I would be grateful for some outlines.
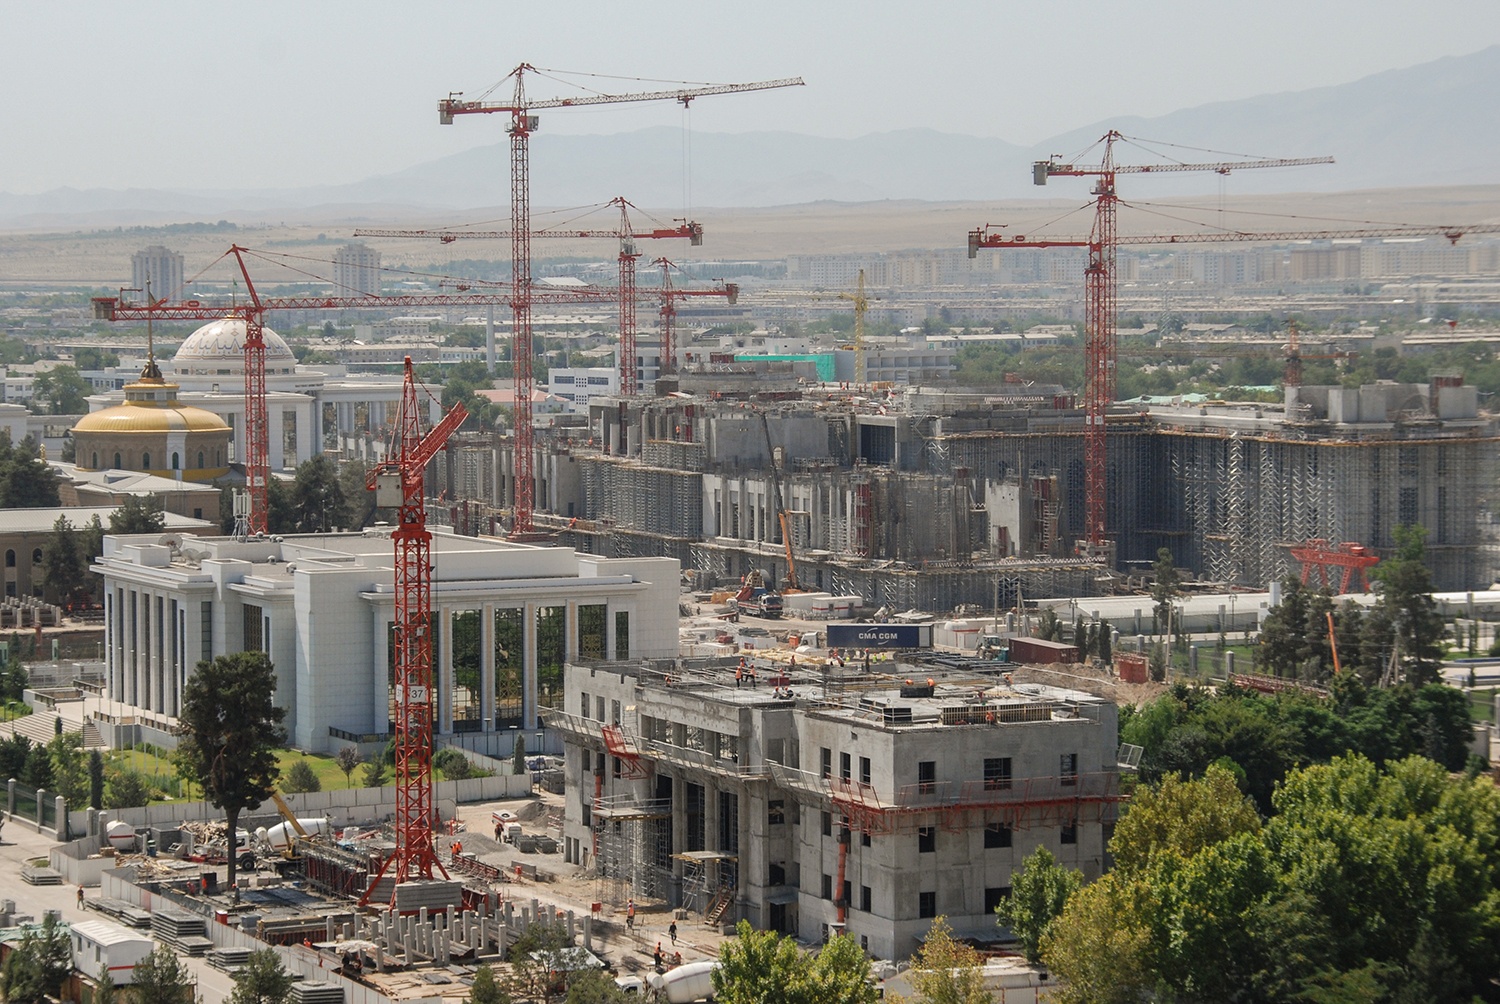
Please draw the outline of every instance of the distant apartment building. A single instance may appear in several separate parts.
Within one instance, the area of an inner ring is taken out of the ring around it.
[[[183,256],[161,245],[153,245],[136,252],[132,257],[132,287],[141,291],[141,299],[145,298],[145,291],[149,288],[153,299],[180,299],[185,283]]]
[[[590,397],[619,395],[620,391],[619,369],[612,367],[591,367],[587,368],[557,368],[549,370],[548,377],[549,390],[552,395],[568,402],[570,411],[587,412]]]
[[[353,243],[338,248],[334,255],[334,281],[338,296],[379,296],[381,288],[381,261],[379,252],[363,244]]]

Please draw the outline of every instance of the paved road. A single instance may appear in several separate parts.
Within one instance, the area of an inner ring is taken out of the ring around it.
[[[63,919],[70,922],[93,919],[106,919],[88,909],[79,909],[76,898],[77,891],[75,886],[31,886],[19,880],[22,865],[25,861],[40,858],[45,859],[55,843],[50,837],[37,833],[18,820],[11,820],[4,825],[0,847],[0,896],[15,900],[18,913],[31,915],[39,920],[47,909],[60,910]],[[225,974],[211,967],[202,959],[183,957],[183,961],[197,978],[199,992],[205,1004],[215,1004],[226,999],[233,988],[233,981]],[[86,901],[98,897],[98,888],[85,890]]]

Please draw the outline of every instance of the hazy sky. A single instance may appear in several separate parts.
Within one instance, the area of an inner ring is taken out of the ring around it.
[[[805,88],[711,98],[695,103],[688,122],[695,132],[741,132],[773,129],[845,137],[917,126],[1028,143],[1120,114],[1154,115],[1209,102],[1338,83],[1500,44],[1500,2],[1485,0],[1307,0],[1102,2],[902,0],[758,0],[754,2],[468,2],[135,0],[0,0],[0,192],[33,193],[57,187],[272,188],[353,181],[504,139],[500,116],[469,116],[439,127],[435,102],[453,89],[474,97],[519,64],[655,80],[733,82],[801,75]],[[685,121],[677,105],[665,103],[547,112],[539,133],[610,133]],[[527,85],[532,98],[579,93],[540,79]],[[644,81],[597,81],[604,90],[654,90]]]

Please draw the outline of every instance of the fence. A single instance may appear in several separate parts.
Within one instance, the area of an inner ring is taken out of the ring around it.
[[[380,821],[394,814],[396,788],[390,785],[379,788],[349,788],[285,795],[286,801],[297,816],[316,817],[327,816],[337,825]],[[451,817],[457,804],[525,797],[531,792],[529,775],[497,775],[488,777],[436,782],[434,794],[439,813]],[[110,810],[104,815],[138,826],[174,826],[184,821],[220,820],[224,813],[205,801],[175,801],[143,807]],[[70,825],[79,833],[87,832],[89,810],[70,813]],[[246,813],[241,824],[249,826],[258,818],[256,814]],[[273,811],[264,815],[271,824],[280,820]]]
[[[136,868],[128,867],[105,872],[101,877],[101,897],[120,900],[147,910],[153,910],[167,906],[203,914],[207,917],[206,934],[216,948],[241,948],[256,951],[269,948],[275,951],[287,972],[300,979],[331,983],[343,989],[345,1004],[391,1004],[391,999],[364,985],[348,979],[331,970],[338,963],[302,946],[271,946],[240,928],[216,922],[206,906],[188,898],[142,888],[134,884]]]

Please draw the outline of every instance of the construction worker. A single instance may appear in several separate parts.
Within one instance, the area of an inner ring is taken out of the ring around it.
[[[670,941],[674,947],[676,944],[678,930],[675,920],[670,923],[668,930]],[[80,898],[81,896],[81,886],[80,888]]]
[[[657,942],[654,952],[654,968],[659,971],[663,968],[663,955],[661,943]]]
[[[742,659],[736,669],[735,674],[736,687],[739,688],[742,684],[745,666],[743,659]]]
[[[636,908],[632,897],[627,902],[627,912],[626,921],[628,929],[633,930],[636,913]]]

